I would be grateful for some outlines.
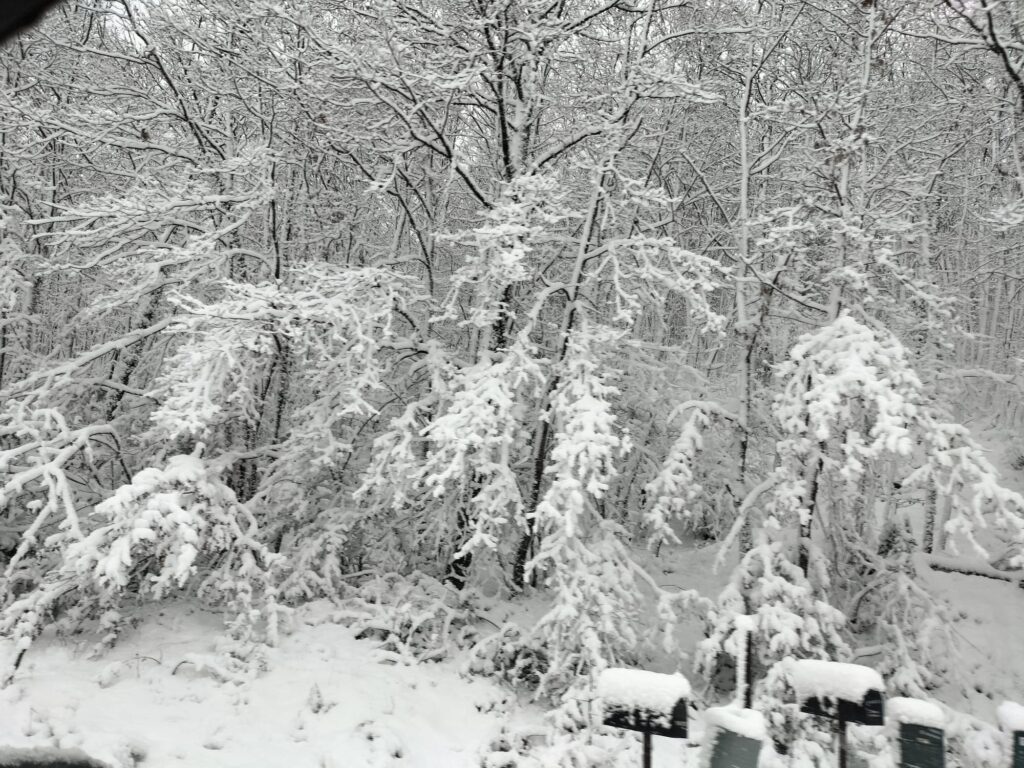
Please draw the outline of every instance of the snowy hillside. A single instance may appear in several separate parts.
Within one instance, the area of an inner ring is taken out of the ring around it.
[[[267,656],[268,670],[247,681],[224,681],[218,671],[217,647],[224,642],[221,618],[183,603],[145,610],[143,620],[112,650],[88,659],[95,638],[41,640],[34,645],[14,683],[0,693],[0,745],[0,761],[30,754],[87,754],[112,768],[140,766],[221,768],[545,768],[563,765],[567,754],[586,754],[600,765],[633,766],[640,760],[638,737],[608,728],[572,736],[551,729],[542,707],[505,686],[465,673],[465,653],[437,663],[400,664],[377,650],[380,643],[349,625],[351,613],[323,601],[299,609],[292,630]],[[1011,584],[954,573],[930,573],[926,582],[951,604],[964,663],[936,695],[949,715],[951,732],[968,735],[973,724],[996,726],[996,705],[1024,691],[1024,591]],[[713,571],[714,547],[673,549],[646,562],[668,579],[714,592],[725,578]],[[703,734],[707,691],[697,690],[688,742],[654,737],[655,768],[698,767]],[[498,625],[508,619],[529,622],[539,606],[492,603],[479,614]],[[650,667],[670,671],[677,663],[689,674],[689,661],[662,657],[646,660]],[[686,645],[699,639],[700,627],[680,628]]]
[[[460,677],[453,663],[410,666],[377,663],[371,641],[354,639],[352,630],[326,620],[329,612],[315,606],[302,610],[295,631],[269,654],[270,671],[245,684],[223,683],[184,659],[210,653],[224,628],[218,618],[180,605],[171,605],[153,613],[118,647],[97,661],[84,660],[70,643],[51,643],[35,648],[17,682],[0,694],[0,745],[78,748],[119,768],[132,765],[224,768],[245,766],[331,768],[356,767],[476,768],[505,725],[515,728],[528,722],[502,689],[481,679]]]

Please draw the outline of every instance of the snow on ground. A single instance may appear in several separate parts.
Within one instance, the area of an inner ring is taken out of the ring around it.
[[[932,571],[922,571],[921,576],[933,593],[950,604],[954,618],[952,630],[959,647],[960,661],[951,668],[951,680],[933,695],[943,703],[995,723],[995,707],[1005,699],[1024,701],[1024,590],[1012,583],[963,574]]]
[[[87,660],[76,648],[53,641],[42,641],[30,650],[14,684],[0,693],[0,743],[9,746],[76,747],[117,767],[134,765],[207,767],[372,768],[456,768],[480,765],[481,754],[507,721],[539,719],[537,712],[512,713],[514,698],[485,680],[461,677],[453,664],[428,664],[411,667],[376,664],[370,659],[374,643],[355,639],[351,630],[335,623],[304,622],[271,653],[269,672],[243,686],[219,683],[187,664],[174,669],[188,653],[208,653],[223,627],[217,617],[182,605],[155,612],[139,629],[99,660]]]
[[[190,655],[211,653],[224,628],[218,616],[180,603],[146,611],[144,621],[114,648],[95,660],[85,657],[96,637],[70,641],[44,638],[31,648],[12,686],[0,691],[0,745],[6,747],[78,749],[114,768],[135,766],[207,768],[541,768],[556,764],[557,748],[534,750],[537,759],[505,763],[501,745],[543,742],[542,709],[490,681],[461,675],[462,659],[410,666],[377,663],[374,640],[356,640],[354,629],[328,620],[335,610],[319,604],[298,611],[294,629],[269,656],[269,672],[243,686],[219,682],[182,661]],[[934,694],[941,704],[996,725],[995,708],[1005,699],[1024,702],[1024,591],[1009,583],[955,573],[929,571],[922,576],[937,596],[950,602],[964,655],[961,672],[965,688],[952,684]],[[715,597],[728,578],[730,563],[717,572],[712,566],[719,549],[691,545],[642,556],[645,565],[666,588],[695,589],[707,597]],[[689,743],[655,736],[655,768],[680,768],[698,764],[698,747],[704,731],[702,711],[692,718]],[[543,603],[536,599],[511,603],[494,600],[481,613],[496,626],[509,619],[525,625],[543,613]],[[625,751],[609,734],[599,746],[615,756],[607,768],[639,764],[639,735],[624,734]],[[690,658],[663,656],[642,661],[649,670],[690,672]],[[677,633],[683,649],[691,649],[701,635],[699,622],[685,622]],[[699,711],[707,703],[694,691]],[[12,650],[0,645],[0,657]]]
[[[145,610],[143,622],[98,659],[87,658],[96,636],[84,636],[75,643],[44,636],[31,647],[12,685],[0,691],[0,747],[77,749],[115,768],[135,766],[211,768],[503,768],[501,745],[542,742],[544,727],[542,708],[489,681],[461,674],[461,659],[410,666],[377,663],[374,640],[356,640],[354,629],[328,620],[337,611],[321,603],[298,611],[294,631],[270,652],[268,672],[241,686],[217,681],[184,661],[188,656],[211,654],[224,629],[219,616],[185,604],[174,604]],[[662,583],[715,596],[728,577],[728,566],[716,574],[711,566],[718,548],[666,550],[646,562]],[[695,764],[703,725],[699,719],[690,725],[691,743],[654,736],[654,768]],[[510,603],[492,600],[480,613],[496,626],[510,619],[526,626],[547,609],[538,599]],[[617,737],[606,736],[600,746],[615,754],[615,767],[640,763],[640,735],[623,732],[624,750]],[[544,768],[555,763],[561,746],[533,751],[538,760],[520,761],[518,768]],[[689,657],[649,659],[651,669],[689,671]],[[697,622],[680,628],[682,645],[689,649],[701,634]],[[14,650],[0,643],[0,659]]]
[[[182,660],[193,654],[210,654],[224,629],[218,616],[186,605],[174,605],[155,610],[114,648],[95,660],[86,656],[96,638],[83,638],[79,646],[51,638],[40,639],[30,650],[12,685],[0,691],[0,766],[12,755],[8,748],[35,750],[38,754],[87,755],[112,768],[148,768],[468,768],[547,768],[569,745],[555,744],[535,750],[536,758],[504,763],[507,746],[543,742],[544,724],[541,708],[486,680],[462,675],[459,660],[409,666],[380,663],[374,659],[375,641],[356,639],[354,629],[325,620],[332,612],[315,605],[299,612],[295,630],[271,651],[268,672],[242,685],[219,682]],[[608,768],[639,763],[639,735],[605,733],[594,747],[615,760]],[[655,736],[655,768],[678,768],[697,758],[694,745]]]

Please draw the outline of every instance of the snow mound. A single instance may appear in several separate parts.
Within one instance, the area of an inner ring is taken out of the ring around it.
[[[809,659],[789,661],[789,675],[798,696],[802,699],[814,697],[823,698],[839,698],[854,702],[861,702],[869,690],[884,691],[884,683],[880,674],[874,669],[861,665],[838,662]]]
[[[1004,701],[997,709],[997,718],[1004,731],[1011,732],[1024,732],[1024,705],[1010,701]]]
[[[754,710],[732,706],[726,707],[710,707],[705,712],[705,721],[709,729],[718,729],[730,731],[739,735],[753,740],[762,741],[766,739],[767,735],[764,718],[760,712]]]

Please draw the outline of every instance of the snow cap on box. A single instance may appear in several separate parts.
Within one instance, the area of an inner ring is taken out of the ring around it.
[[[733,706],[709,707],[704,713],[706,725],[710,728],[715,728],[730,731],[746,738],[758,741],[766,740],[767,733],[764,718],[760,712],[750,709]]]
[[[913,724],[942,729],[946,722],[945,712],[938,704],[918,698],[894,697],[887,700],[886,705],[887,716],[900,724]]]
[[[884,683],[881,676],[876,670],[862,665],[810,659],[789,661],[789,675],[798,696],[802,699],[814,697],[821,698],[839,698],[853,702],[861,702],[869,690],[884,691]]]
[[[1004,701],[997,709],[997,718],[1000,725],[1003,730],[1011,733],[1016,732],[1024,732],[1024,705],[1011,701]]]
[[[691,699],[691,690],[688,680],[681,674],[665,674],[642,670],[619,668],[611,668],[603,671],[599,676],[597,690],[598,695],[607,702],[629,709],[641,709],[656,713],[670,714],[680,699]]]

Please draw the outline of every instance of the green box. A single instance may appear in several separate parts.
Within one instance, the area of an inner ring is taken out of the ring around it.
[[[903,723],[900,728],[900,768],[945,768],[945,759],[944,731],[939,728],[909,723]]]
[[[709,768],[757,768],[759,754],[761,749],[761,742],[724,729],[716,729],[716,736]]]

